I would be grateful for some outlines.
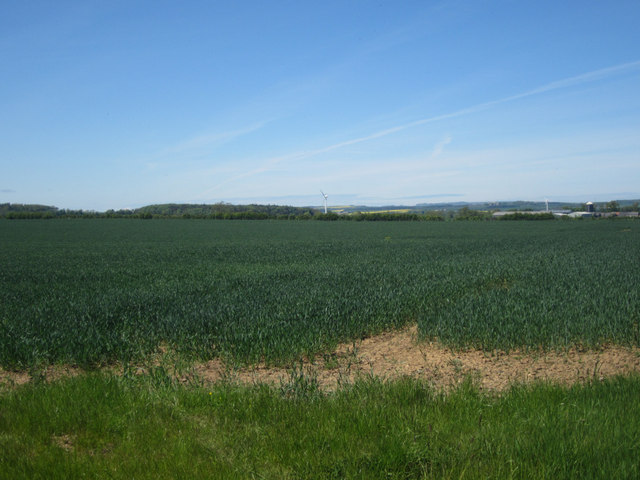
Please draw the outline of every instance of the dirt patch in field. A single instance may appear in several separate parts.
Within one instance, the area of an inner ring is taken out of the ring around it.
[[[4,387],[9,388],[25,384],[34,381],[54,381],[61,378],[76,376],[83,373],[85,371],[77,367],[71,366],[50,365],[45,367],[40,368],[29,371],[9,371],[5,370],[0,367],[0,390]]]
[[[67,434],[62,434],[64,435],[52,436],[52,440],[54,444],[55,444],[59,447],[67,452],[71,452],[74,450],[75,438],[74,436]]]
[[[405,376],[423,379],[438,389],[451,389],[470,376],[482,390],[502,391],[515,382],[526,383],[536,380],[546,380],[556,383],[569,384],[636,372],[640,373],[640,347],[605,346],[599,349],[582,351],[575,349],[553,352],[484,352],[476,350],[453,351],[435,342],[417,342],[417,327],[413,325],[402,330],[389,332],[354,343],[341,345],[333,352],[318,355],[296,367],[309,377],[316,379],[321,388],[328,391],[336,389],[340,384],[350,383],[361,377],[371,375],[384,379],[392,379]],[[188,382],[198,377],[208,384],[230,379],[244,384],[268,383],[276,385],[286,384],[292,380],[292,369],[268,367],[264,365],[235,369],[217,359],[178,371],[171,368],[166,369],[179,381]],[[34,373],[6,371],[0,368],[0,389],[20,385],[36,379],[51,381],[62,377],[79,375],[84,371],[76,367],[50,366]],[[148,373],[150,367],[165,364],[160,353],[145,365],[133,369],[136,374]],[[106,367],[119,375],[124,370],[118,366]]]
[[[403,330],[385,333],[356,343],[342,345],[331,354],[319,355],[312,361],[305,361],[302,366],[304,373],[316,379],[323,389],[332,390],[342,383],[352,382],[359,377],[372,375],[385,379],[391,379],[406,376],[424,379],[438,389],[448,390],[471,376],[481,389],[498,391],[503,390],[515,382],[530,382],[536,380],[546,380],[563,384],[569,384],[634,372],[640,372],[640,348],[627,348],[615,346],[608,346],[597,350],[579,351],[572,349],[562,352],[484,352],[475,350],[453,351],[436,343],[416,342],[418,328],[414,325]],[[286,384],[291,378],[291,369],[260,366],[236,370],[229,369],[219,360],[195,366],[195,370],[206,382],[215,382],[227,377],[245,384],[258,383]]]

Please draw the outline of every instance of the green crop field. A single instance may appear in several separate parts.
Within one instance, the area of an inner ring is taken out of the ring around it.
[[[35,364],[62,362],[87,366],[142,358],[163,345],[200,360],[220,356],[239,362],[285,362],[409,322],[418,322],[420,333],[454,347],[465,346],[487,349],[509,349],[517,347],[555,348],[573,345],[595,346],[604,343],[640,345],[640,221],[467,222],[336,222],[81,219],[48,221],[0,221],[0,365],[9,368],[25,368]]]
[[[302,355],[320,353],[337,344],[416,322],[422,335],[452,346],[488,349],[590,347],[608,343],[639,345],[640,221],[461,222],[344,222],[82,219],[55,220],[0,220],[0,366],[29,372],[31,381],[22,386],[3,379],[0,389],[0,478],[604,478],[638,478],[640,439],[638,408],[640,377],[636,374],[601,381],[596,378],[572,387],[540,383],[517,385],[500,394],[478,390],[471,377],[447,394],[418,379],[361,377],[327,393],[292,363]],[[230,377],[211,385],[195,375],[186,385],[171,373],[171,367],[190,369],[190,360],[218,357],[233,363],[266,362],[290,365],[291,378],[278,385],[240,385]],[[73,377],[52,379],[40,374],[49,363],[60,363],[92,367],[117,361],[138,361],[152,367],[139,374],[135,368],[89,372]],[[158,366],[144,358],[163,347],[178,353],[162,357]]]

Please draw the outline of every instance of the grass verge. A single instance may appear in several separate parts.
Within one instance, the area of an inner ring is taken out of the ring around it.
[[[513,387],[501,395],[482,393],[469,381],[447,395],[437,392],[418,380],[405,378],[386,383],[372,377],[357,381],[329,394],[320,391],[313,379],[296,372],[278,387],[261,386],[247,387],[226,382],[214,385],[179,385],[160,370],[143,376],[116,376],[102,371],[48,383],[34,383],[6,390],[0,396],[0,478],[377,478],[638,478],[640,474],[640,376],[635,375],[568,387],[541,383]]]

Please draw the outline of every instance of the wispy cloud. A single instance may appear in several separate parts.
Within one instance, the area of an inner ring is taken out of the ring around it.
[[[540,86],[517,94],[481,103],[452,112],[417,120],[392,127],[366,135],[350,139],[315,149],[281,156],[268,159],[259,167],[227,179],[201,194],[201,196],[205,196],[232,182],[272,170],[276,165],[286,161],[295,161],[309,158],[357,144],[388,136],[411,128],[467,115],[489,109],[495,106],[561,89],[568,88],[617,76],[640,69],[640,60],[604,68],[558,80]],[[452,138],[448,136],[434,147],[432,158],[441,154],[445,146],[451,142]]]
[[[230,141],[258,130],[262,128],[272,120],[264,120],[242,128],[221,132],[211,132],[195,136],[182,141],[166,149],[163,153],[170,154],[182,153],[186,151],[216,146]]]
[[[178,158],[183,159],[187,158],[202,157],[211,153],[215,148],[261,129],[276,118],[270,118],[240,128],[224,131],[209,132],[192,136],[174,144],[164,148],[153,155],[151,160],[144,163],[147,170],[155,170],[165,165],[172,163],[173,159]]]
[[[0,189],[0,193],[16,193],[16,191],[12,189]]]
[[[446,135],[441,141],[436,144],[431,154],[431,159],[435,158],[441,155],[444,150],[445,146],[451,143],[452,139],[451,135]]]

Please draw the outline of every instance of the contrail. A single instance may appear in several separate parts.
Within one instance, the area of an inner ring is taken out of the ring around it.
[[[485,110],[494,106],[541,94],[552,91],[579,85],[595,81],[617,75],[640,68],[640,60],[638,60],[588,72],[549,83],[521,93],[482,103],[449,113],[421,119],[386,129],[361,137],[351,139],[317,149],[287,155],[270,159],[261,167],[230,178],[207,190],[202,195],[206,195],[224,185],[239,179],[249,177],[269,170],[273,166],[284,161],[304,159],[352,145],[383,137],[414,127],[447,119],[454,118]]]

